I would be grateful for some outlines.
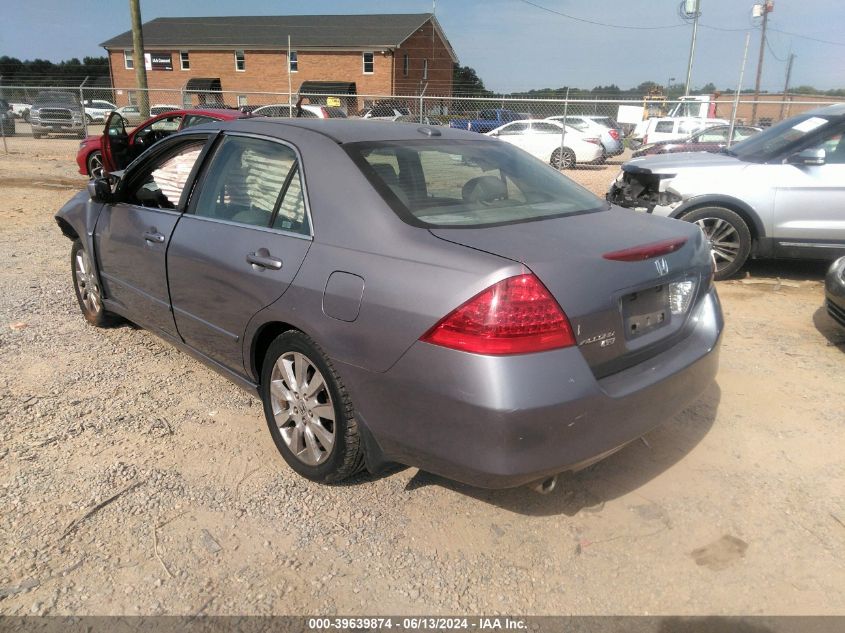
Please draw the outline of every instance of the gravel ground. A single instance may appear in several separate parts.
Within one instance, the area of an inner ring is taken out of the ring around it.
[[[147,332],[128,325],[102,331],[84,324],[70,284],[69,243],[57,230],[51,214],[84,183],[72,162],[76,141],[29,139],[0,160],[0,283],[0,506],[0,614],[407,614],[411,613],[652,614],[845,614],[845,467],[842,460],[845,342],[821,310],[823,264],[753,264],[748,277],[719,284],[727,320],[719,379],[697,404],[660,429],[586,471],[570,476],[548,497],[522,489],[492,492],[474,489],[407,468],[337,486],[318,486],[293,475],[273,448],[258,401]],[[572,176],[602,193],[618,166],[574,171]]]

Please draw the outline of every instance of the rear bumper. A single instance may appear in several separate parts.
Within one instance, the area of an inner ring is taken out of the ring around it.
[[[386,373],[378,374],[343,365],[338,367],[353,397],[358,414],[387,458],[473,485],[488,488],[507,488],[526,484],[556,473],[578,468],[638,438],[692,404],[712,382],[716,374],[723,317],[715,290],[710,290],[691,316],[697,323],[691,334],[672,348],[643,363],[597,381],[577,347],[524,356],[492,357],[457,352],[418,342]]]
[[[845,329],[845,256],[833,262],[826,276],[825,285],[825,302],[827,311],[831,318]]]

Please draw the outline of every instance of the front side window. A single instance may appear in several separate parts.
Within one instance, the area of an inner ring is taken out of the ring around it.
[[[133,54],[131,50],[124,50],[124,61],[125,69],[134,69]]]
[[[298,56],[296,51],[290,51],[289,64],[289,71],[292,73],[298,72]]]
[[[347,150],[354,161],[395,212],[405,221],[416,226],[439,227],[479,227],[550,218],[605,209],[606,203],[553,169],[509,144],[486,141],[432,141],[424,140],[347,144]]]
[[[178,207],[181,196],[188,178],[204,145],[203,141],[192,141],[161,157],[144,167],[137,178],[132,178],[130,185],[130,194],[127,199],[127,203],[139,206],[164,209],[174,209]]]
[[[706,143],[715,143],[726,142],[727,140],[728,128],[718,128],[716,129],[706,130],[697,135],[695,142]]]
[[[529,124],[525,123],[512,123],[502,127],[499,131],[499,135],[510,135],[523,134],[527,132],[529,128]]]
[[[362,58],[363,56],[363,74],[370,74],[374,73],[374,52],[364,52]]]
[[[533,132],[545,134],[553,134],[562,135],[562,128],[555,125],[551,123],[543,122],[534,122],[531,127]]]
[[[180,66],[181,70],[190,70],[190,60],[188,51],[180,51]]]
[[[243,50],[239,50],[234,52],[235,64],[235,69],[240,72],[245,71],[245,54]]]
[[[308,235],[310,230],[305,208],[296,154],[290,147],[272,141],[234,136],[226,136],[216,151],[213,160],[201,184],[201,190],[193,209],[194,215],[247,225],[268,228],[272,227]]]
[[[780,122],[732,146],[727,153],[746,161],[764,163],[792,153],[801,149],[811,142],[811,138],[817,135],[831,125],[831,121],[824,116],[807,113]]]
[[[182,119],[182,115],[178,115],[170,117],[166,117],[157,120],[141,128],[135,132],[135,143],[140,143],[149,146],[155,142],[179,130]]]

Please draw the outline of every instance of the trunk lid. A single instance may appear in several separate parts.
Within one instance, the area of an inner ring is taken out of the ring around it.
[[[710,252],[700,230],[690,223],[612,208],[606,211],[487,228],[435,228],[429,230],[438,238],[520,262],[536,275],[554,296],[570,320],[580,349],[596,375],[604,376],[633,365],[667,348],[684,334],[686,319],[709,284],[711,269]],[[684,237],[687,242],[673,252],[637,261],[607,260],[604,255],[631,248]],[[682,315],[673,315],[667,304],[670,284],[687,280],[693,281],[693,293],[689,308]]]

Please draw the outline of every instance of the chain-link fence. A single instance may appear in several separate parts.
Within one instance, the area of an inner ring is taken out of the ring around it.
[[[11,108],[2,117],[0,152],[65,156],[77,154],[80,144],[72,140],[101,136],[111,111],[120,112],[130,133],[140,134],[150,118],[180,109],[201,109],[211,112],[237,111],[257,116],[352,117],[421,123],[493,134],[563,168],[573,168],[620,162],[645,143],[684,137],[706,127],[720,125],[729,132],[725,144],[754,131],[745,126],[763,127],[805,111],[837,101],[833,98],[763,95],[756,101],[743,94],[738,100],[724,96],[708,95],[672,100],[656,95],[625,99],[530,99],[507,96],[490,97],[280,93],[256,91],[224,91],[211,89],[151,90],[141,92],[133,88],[90,87],[85,85],[77,86],[0,86],[0,96]],[[166,129],[178,129],[174,114]],[[80,171],[86,171],[86,159],[80,158]]]

